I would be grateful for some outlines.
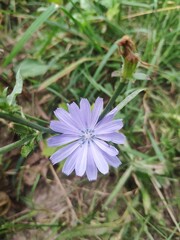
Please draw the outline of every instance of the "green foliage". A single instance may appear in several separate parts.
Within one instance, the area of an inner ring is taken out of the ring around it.
[[[17,54],[23,47],[24,45],[38,29],[57,9],[57,5],[53,4],[47,8],[31,25],[27,30],[19,41],[15,46],[11,52],[5,60],[4,62],[4,66],[7,66]]]
[[[16,105],[15,99],[18,94],[21,94],[23,86],[23,80],[20,72],[20,68],[19,68],[16,75],[16,81],[15,85],[11,94],[7,96],[7,103],[10,105]]]
[[[1,156],[0,177],[1,184],[0,192],[5,190],[12,202],[12,209],[7,216],[0,217],[0,234],[2,239],[23,239],[27,238],[32,239],[104,239],[120,239],[127,240],[131,239],[170,240],[179,239],[179,166],[179,125],[180,121],[179,94],[179,28],[178,1],[151,1],[147,0],[141,1],[102,1],[59,1],[55,0],[41,1],[18,1],[1,2],[1,40],[0,47],[5,53],[4,59],[0,59],[4,66],[1,70],[0,93],[0,103],[1,145],[0,152]],[[122,88],[111,108],[117,105],[119,110],[118,117],[123,119],[124,125],[123,131],[127,138],[127,144],[119,147],[122,166],[116,170],[111,169],[111,173],[106,176],[100,175],[97,182],[90,183],[85,180],[72,176],[67,178],[59,172],[61,165],[56,169],[59,179],[54,174],[48,164],[48,157],[54,152],[56,148],[48,148],[46,142],[49,133],[48,124],[53,115],[53,111],[59,106],[65,107],[65,103],[74,101],[79,102],[80,97],[87,97],[92,104],[98,95],[103,97],[107,106],[108,100],[112,97],[118,86]],[[148,64],[139,64],[130,81],[123,85],[119,85],[119,79],[123,62],[117,48],[116,42],[125,35],[129,35],[135,41],[139,59]],[[79,222],[75,227],[70,224]],[[0,206],[4,205],[0,197]],[[79,221],[74,216],[75,211]],[[14,78],[14,69],[17,74]],[[66,188],[64,193],[62,187]]]
[[[48,65],[45,64],[40,62],[40,61],[35,60],[31,59],[26,59],[19,64],[20,66],[21,74],[24,79],[26,78],[40,76],[38,75],[43,75],[47,72],[48,68]]]

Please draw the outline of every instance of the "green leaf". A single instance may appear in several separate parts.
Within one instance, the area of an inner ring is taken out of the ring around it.
[[[82,73],[83,75],[84,73],[84,75],[92,85],[92,87],[93,85],[96,90],[97,88],[97,91],[101,91],[105,93],[106,94],[111,97],[112,95],[109,91],[100,84],[95,81],[94,78],[93,79],[90,75],[86,74],[83,70]]]
[[[65,76],[70,73],[75,69],[81,64],[87,61],[91,61],[94,59],[92,58],[86,58],[84,57],[82,58],[77,61],[72,63],[65,68],[60,71],[54,75],[50,77],[43,82],[38,89],[38,91],[44,90],[45,89],[52,84],[56,82],[61,78]]]
[[[46,11],[41,14],[31,25],[27,30],[22,37],[17,43],[14,47],[9,55],[8,55],[3,64],[3,66],[7,66],[17,54],[23,47],[25,44],[32,36],[43,23],[56,11],[57,7],[57,5],[55,4],[51,4],[46,10]]]
[[[166,160],[162,152],[157,143],[150,132],[148,130],[148,133],[150,140],[152,144],[152,148],[153,147],[155,152],[157,156],[161,162],[166,162]]]
[[[103,58],[98,67],[93,77],[95,79],[95,81],[102,70],[106,65],[106,64],[110,58],[114,53],[117,49],[118,47],[116,41],[109,49],[108,51]]]
[[[138,72],[137,72],[133,74],[133,78],[137,80],[147,80],[145,81],[150,80],[149,76],[146,74]]]
[[[119,181],[112,192],[111,193],[107,199],[104,205],[104,207],[107,207],[111,202],[119,193],[122,188],[130,176],[133,170],[133,168],[131,165],[122,176],[121,176]]]
[[[45,64],[33,59],[26,59],[20,63],[21,69],[21,74],[23,78],[39,76],[40,75],[44,75],[48,69],[48,65]]]
[[[142,88],[144,89],[138,89],[136,90],[125,98],[121,103],[117,105],[117,108],[119,112],[124,106],[125,106],[132,100],[141,92],[146,90],[146,88]]]
[[[7,96],[7,101],[9,105],[11,105],[15,104],[15,100],[16,96],[22,92],[23,82],[22,76],[21,76],[20,72],[20,68],[19,68],[16,75],[16,83],[13,90],[11,94]]]
[[[32,135],[28,135],[30,136],[27,136],[15,142],[0,148],[0,154],[3,154],[8,152],[16,148],[20,147],[24,144],[32,139]]]
[[[142,197],[144,209],[146,214],[148,214],[151,208],[151,199],[148,192],[147,191],[144,187],[141,187]]]
[[[22,147],[21,152],[22,157],[27,157],[29,154],[34,148],[35,144],[34,145],[35,139],[34,137],[32,140]]]

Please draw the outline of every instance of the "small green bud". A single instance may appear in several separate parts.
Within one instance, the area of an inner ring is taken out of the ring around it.
[[[139,60],[139,58],[134,54],[129,54],[128,56],[124,58],[124,62],[122,68],[122,76],[124,79],[131,78],[132,78],[136,70]]]

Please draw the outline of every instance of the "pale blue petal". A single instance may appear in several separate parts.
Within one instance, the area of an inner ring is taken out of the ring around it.
[[[54,164],[55,164],[63,160],[69,156],[76,148],[77,150],[77,146],[78,148],[80,144],[79,142],[76,142],[69,144],[66,146],[60,149],[53,154],[50,158],[50,159],[53,165]]]
[[[76,126],[78,126],[83,132],[86,128],[86,125],[81,116],[81,112],[77,104],[73,102],[74,103],[68,104],[68,106],[69,112],[72,118],[73,119],[74,119]]]
[[[113,119],[113,115],[109,115],[107,116],[106,116],[96,124],[95,128],[98,128],[102,126],[102,125],[109,124],[111,123]]]
[[[88,148],[88,144],[87,142],[85,143],[81,146],[79,148],[79,158],[77,162],[76,160],[75,171],[77,176],[83,176],[86,170],[87,162],[87,156]]]
[[[95,126],[95,130],[96,134],[101,134],[112,133],[119,130],[123,127],[123,123],[121,119],[117,119],[119,120],[112,120],[111,122],[100,124],[97,126]]]
[[[75,123],[70,114],[71,113],[69,113],[63,109],[61,108],[59,108],[55,110],[54,113],[57,118],[65,124],[63,125],[65,125],[69,128],[70,128],[75,132],[80,133],[80,132],[79,128],[75,125]]]
[[[109,165],[115,168],[119,167],[122,163],[121,162],[117,156],[112,157],[114,156],[110,156],[105,153],[104,155],[105,159]]]
[[[60,146],[66,144],[67,144],[76,140],[80,138],[79,137],[75,135],[63,134],[55,136],[54,136],[48,139],[47,140],[48,146]]]
[[[96,167],[92,153],[91,147],[89,145],[88,152],[87,165],[86,170],[86,174],[89,181],[92,181],[97,179],[97,174],[98,170],[97,172],[97,167]]]
[[[114,117],[118,111],[118,108],[116,107],[110,111],[106,116],[108,116],[112,115]]]
[[[126,140],[126,139],[125,135],[121,133],[118,133],[114,132],[116,133],[101,134],[97,134],[96,137],[105,141],[114,142],[112,143],[120,144],[124,144]]]
[[[97,123],[101,113],[103,109],[103,99],[98,97],[95,102],[94,107],[92,111],[92,115],[91,119],[90,128],[93,128],[96,124]]]
[[[70,175],[73,171],[75,168],[76,163],[79,159],[79,152],[80,148],[77,148],[67,159],[65,162],[65,163],[63,167],[62,172],[67,175]]]
[[[84,123],[85,123],[86,127],[88,128],[90,127],[91,117],[91,108],[88,100],[83,98],[82,98],[80,102],[80,106],[81,118],[82,118]]]
[[[95,144],[91,142],[90,141],[90,146],[92,153],[94,161],[96,165],[96,166],[101,173],[103,174],[107,174],[109,171],[109,167],[103,155],[103,153],[99,147]]]
[[[104,118],[98,122],[97,121],[96,128],[101,126],[105,124],[108,124],[109,122],[109,125],[112,121],[114,117],[117,112],[117,108],[114,108],[113,110],[109,112],[106,116],[102,117]]]
[[[74,135],[79,136],[80,133],[73,129],[69,127],[65,124],[62,122],[56,120],[52,120],[50,123],[50,127],[53,131],[61,133],[70,134],[76,134]]]
[[[107,154],[112,156],[116,156],[119,152],[116,148],[110,145],[105,142],[98,139],[94,139],[94,143],[103,151],[107,153]]]

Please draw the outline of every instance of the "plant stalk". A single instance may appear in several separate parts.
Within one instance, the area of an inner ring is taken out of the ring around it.
[[[113,95],[109,101],[105,108],[100,116],[98,121],[100,121],[111,109],[117,98],[121,93],[124,86],[124,81],[120,81],[118,85],[116,90],[115,91]]]
[[[29,127],[33,129],[35,129],[41,132],[46,133],[53,133],[55,132],[50,129],[45,127],[43,127],[41,126],[36,123],[32,122],[30,122],[27,120],[16,116],[12,116],[6,113],[4,113],[0,112],[0,118],[2,118],[16,123],[21,124],[25,126]]]
[[[33,137],[34,136],[30,135],[28,136],[27,136],[22,139],[10,144],[0,148],[0,154],[3,154],[8,152],[16,148],[20,147],[33,138]]]

